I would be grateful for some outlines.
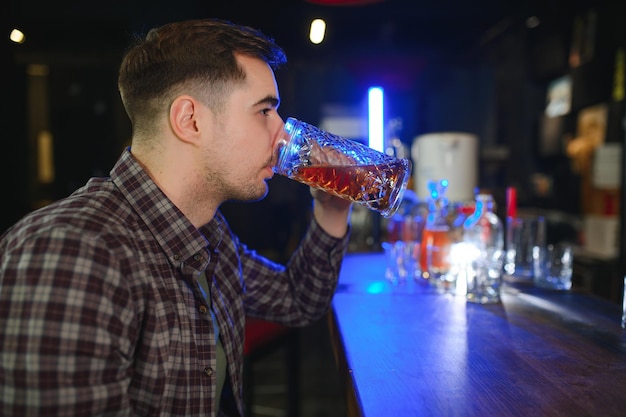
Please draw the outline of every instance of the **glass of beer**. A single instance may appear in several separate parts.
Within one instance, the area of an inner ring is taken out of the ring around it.
[[[294,118],[288,118],[285,123],[285,130],[288,136],[278,147],[278,160],[274,169],[276,173],[367,207],[386,217],[392,216],[400,205],[410,177],[411,163],[409,159],[399,159],[382,153],[353,140],[334,135]]]

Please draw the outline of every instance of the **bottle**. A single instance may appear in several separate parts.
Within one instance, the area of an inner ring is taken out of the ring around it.
[[[503,223],[495,213],[493,196],[487,194],[477,194],[474,213],[465,220],[463,227],[463,240],[465,252],[467,256],[466,272],[467,286],[467,300],[480,303],[492,303],[500,301],[500,291],[502,283],[502,275],[504,236]]]
[[[429,181],[428,214],[422,235],[422,239],[420,249],[420,262],[421,274],[424,279],[428,279],[433,284],[438,285],[448,272],[449,266],[450,236],[450,227],[448,215],[448,210],[449,202],[445,195],[448,185],[448,181],[444,179],[439,181]]]
[[[467,218],[474,213],[475,205],[475,201],[469,202],[458,202],[453,204],[450,213],[449,217],[451,217],[450,222],[450,236],[451,244],[453,245],[463,240],[464,223]]]

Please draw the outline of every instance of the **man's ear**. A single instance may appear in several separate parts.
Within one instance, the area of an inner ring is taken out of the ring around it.
[[[201,109],[199,104],[193,97],[187,96],[180,96],[175,99],[170,107],[169,118],[170,124],[173,131],[178,138],[186,142],[196,142],[199,136],[200,130],[198,124],[198,113]]]

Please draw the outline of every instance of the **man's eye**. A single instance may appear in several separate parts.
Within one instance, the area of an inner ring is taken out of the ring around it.
[[[267,116],[272,110],[271,108],[269,108],[261,110],[261,112],[262,114]]]

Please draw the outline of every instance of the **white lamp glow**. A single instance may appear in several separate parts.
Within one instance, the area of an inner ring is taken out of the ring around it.
[[[313,44],[320,44],[324,40],[325,34],[326,24],[324,20],[320,19],[314,19],[311,23],[309,36],[310,40]]]
[[[18,29],[13,29],[10,34],[9,36],[10,40],[14,42],[15,43],[21,44],[25,42],[25,36],[23,32]]]

